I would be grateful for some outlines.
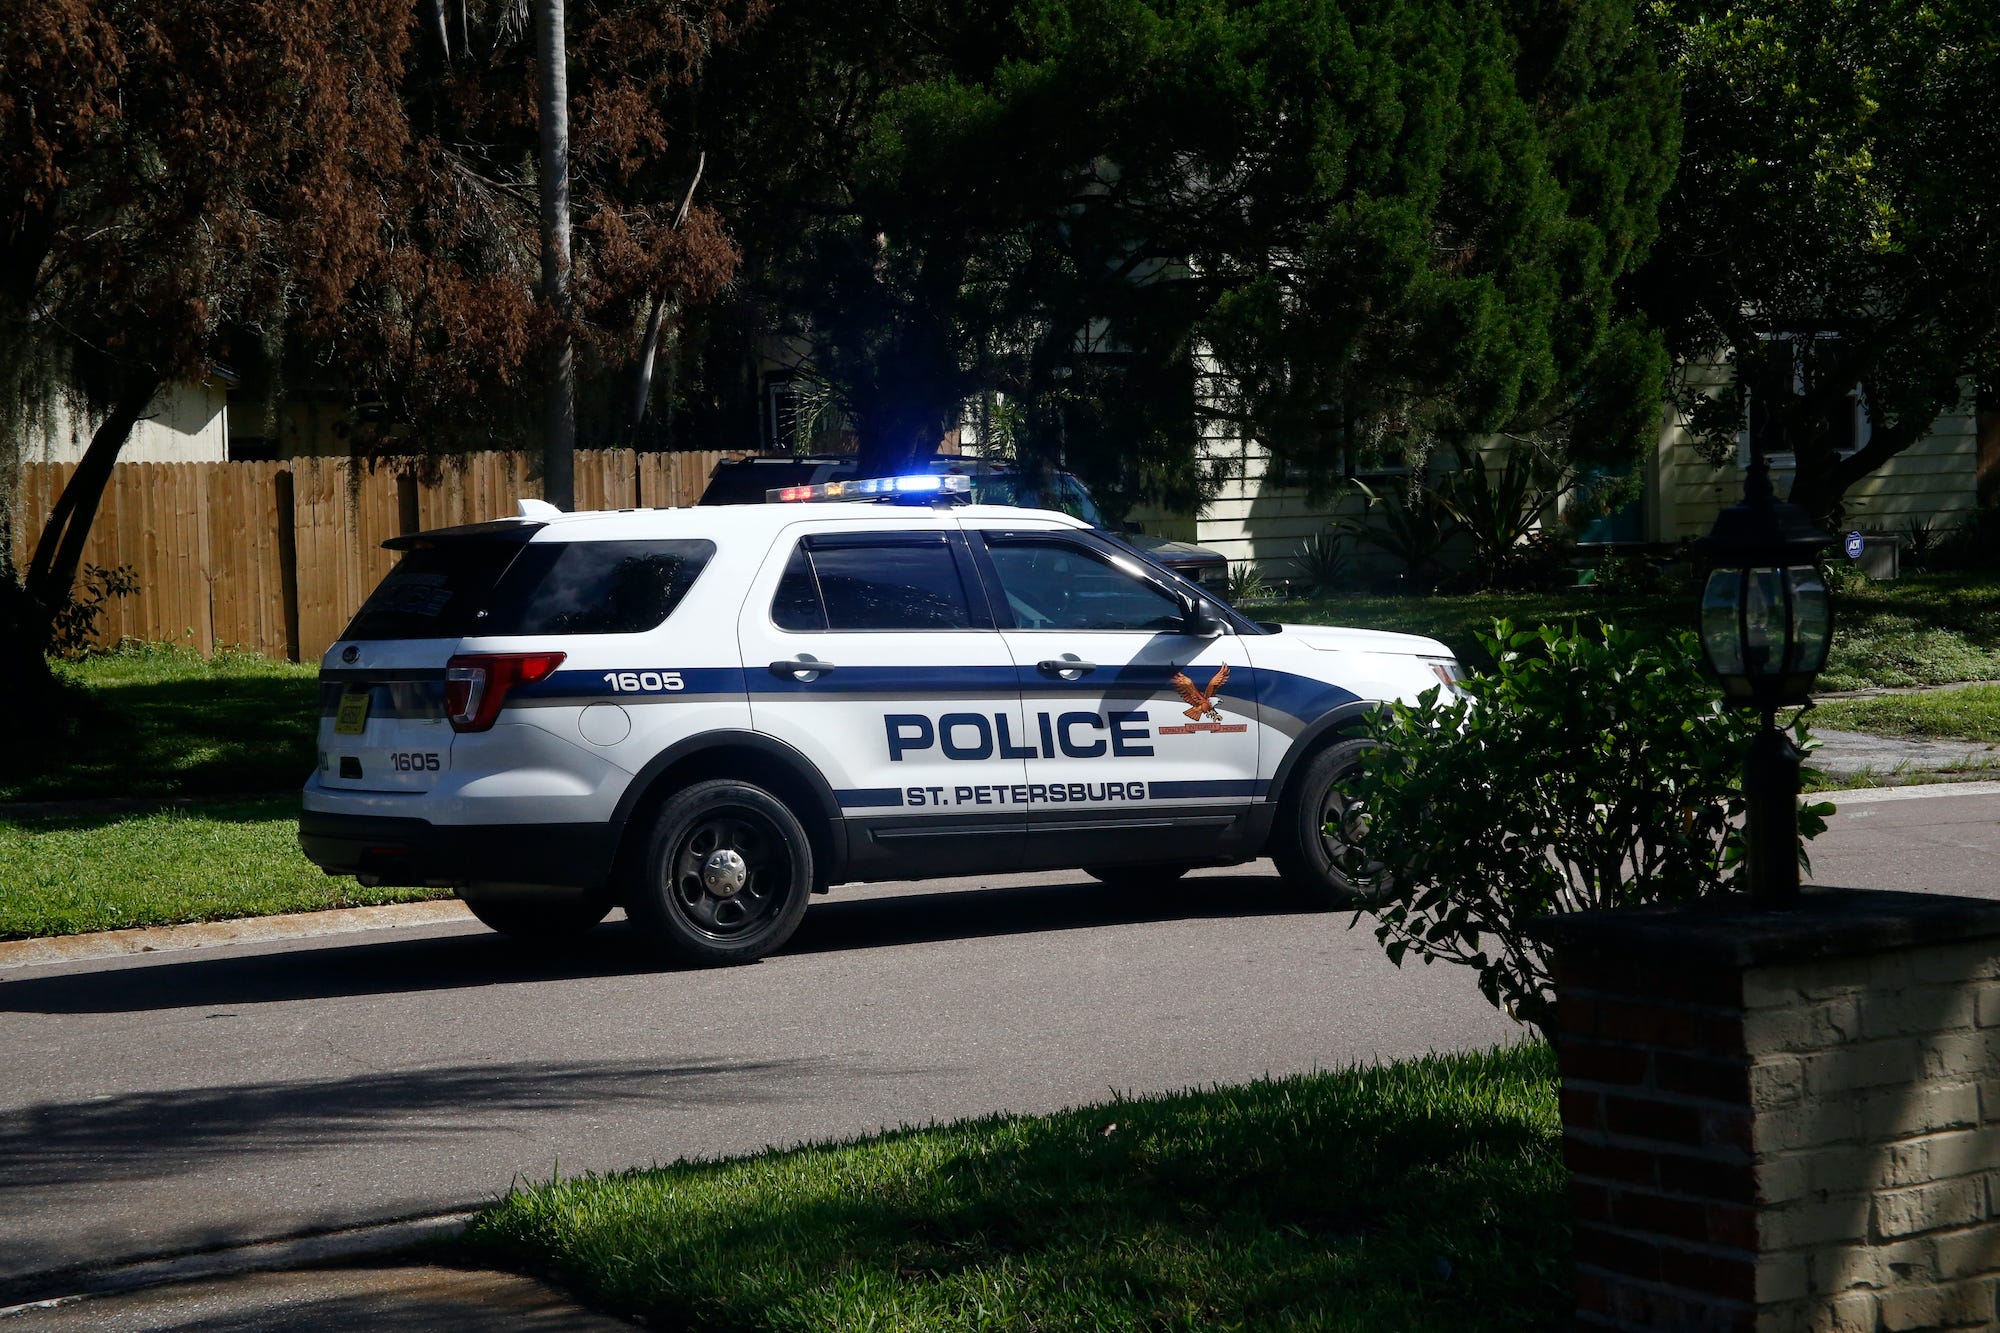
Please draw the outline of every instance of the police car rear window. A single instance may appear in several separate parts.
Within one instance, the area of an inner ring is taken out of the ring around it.
[[[694,540],[652,540],[523,544],[515,541],[458,540],[410,550],[365,603],[342,637],[363,639],[446,638],[493,635],[589,635],[645,632],[663,623],[686,594],[714,552],[713,542]]]

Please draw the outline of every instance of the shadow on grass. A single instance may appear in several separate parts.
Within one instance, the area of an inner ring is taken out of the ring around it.
[[[77,802],[82,808],[73,811],[67,801],[33,807],[35,814],[0,815],[0,825],[10,825],[30,833],[67,831],[88,832],[105,829],[164,810],[182,809],[187,815],[220,824],[256,824],[279,820],[297,820],[301,800],[294,787],[303,787],[302,781],[270,796],[250,796],[239,799],[158,797],[112,798],[90,798]]]
[[[809,1149],[738,1162],[552,1183],[519,1192],[474,1223],[471,1247],[531,1271],[552,1272],[608,1308],[665,1326],[752,1329],[805,1327],[1266,1328],[1558,1328],[1567,1309],[1568,1237],[1551,1056],[1539,1045],[1111,1104],[1053,1116],[905,1132],[851,1147]]]
[[[91,692],[75,738],[54,752],[13,754],[0,769],[0,801],[35,801],[119,797],[176,797],[298,788],[313,768],[317,709],[316,684],[309,679],[223,677],[123,684]]]
[[[626,924],[613,921],[562,947],[525,945],[479,929],[415,938],[357,942],[348,935],[274,953],[240,953],[99,966],[91,970],[22,977],[0,985],[0,1012],[63,1014],[123,1013],[386,994],[409,994],[503,984],[565,981],[657,972],[663,968]],[[788,955],[897,947],[910,944],[1213,917],[1292,912],[1275,877],[1244,876],[1193,880],[1152,896],[1072,884],[911,894],[880,899],[816,902],[789,947],[764,965],[781,966]]]

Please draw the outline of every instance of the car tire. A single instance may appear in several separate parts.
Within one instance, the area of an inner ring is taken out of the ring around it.
[[[1182,862],[1085,867],[1083,872],[1114,890],[1139,890],[1166,885],[1179,880],[1200,863]]]
[[[695,783],[668,797],[655,817],[636,879],[627,889],[627,913],[640,934],[664,959],[704,966],[753,962],[785,944],[802,918],[814,881],[812,849],[803,825],[784,803],[763,788],[738,780],[714,779]]]
[[[461,899],[476,918],[494,931],[514,939],[535,943],[555,943],[577,937],[599,924],[609,912],[613,904],[609,896],[601,892],[579,896],[549,897],[474,897]]]
[[[1280,799],[1269,850],[1289,891],[1307,903],[1321,909],[1364,907],[1381,900],[1391,888],[1386,872],[1357,876],[1342,868],[1347,854],[1354,850],[1354,838],[1365,831],[1365,824],[1355,825],[1366,816],[1343,790],[1378,746],[1367,739],[1338,740],[1306,759]]]

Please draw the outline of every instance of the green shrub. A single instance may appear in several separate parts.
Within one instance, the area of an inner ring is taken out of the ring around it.
[[[1250,561],[1241,561],[1229,567],[1227,579],[1226,598],[1233,605],[1270,598],[1271,590],[1256,565]]]
[[[135,568],[129,563],[107,568],[86,562],[82,568],[76,589],[67,603],[57,609],[51,620],[49,651],[57,657],[73,658],[82,656],[90,650],[100,616],[109,602],[132,595],[140,589]]]
[[[1293,563],[1297,570],[1295,589],[1308,596],[1331,596],[1350,590],[1352,583],[1346,534],[1329,527],[1303,540]]]
[[[1553,992],[1543,948],[1524,931],[1540,915],[1697,898],[1736,889],[1741,875],[1741,772],[1755,719],[1723,705],[1703,671],[1694,634],[1659,635],[1602,626],[1580,634],[1549,628],[1519,633],[1503,619],[1483,641],[1497,661],[1493,672],[1468,678],[1456,696],[1428,690],[1417,706],[1394,705],[1369,723],[1382,754],[1357,780],[1356,792],[1369,814],[1364,857],[1388,869],[1391,884],[1373,907],[1377,937],[1398,966],[1406,953],[1473,966],[1488,1000],[1548,1033],[1553,1019]],[[1831,805],[1802,806],[1800,827],[1807,838],[1822,832]],[[1794,720],[1796,738],[1806,742],[1804,724]]]

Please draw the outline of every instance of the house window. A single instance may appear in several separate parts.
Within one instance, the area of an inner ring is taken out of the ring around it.
[[[1813,351],[1839,336],[1831,331],[1811,334],[1781,333],[1759,335],[1768,354],[1746,374],[1746,419],[1738,440],[1738,466],[1747,467],[1752,458],[1761,454],[1773,467],[1793,467],[1794,455],[1784,437],[1784,421],[1795,416],[1798,400],[1805,398],[1814,360]],[[1852,454],[1869,442],[1870,428],[1864,395],[1860,385],[1853,385],[1835,403],[1829,425],[1837,455]]]
[[[798,382],[789,378],[773,378],[767,382],[766,428],[768,432],[766,448],[776,452],[795,452],[810,444],[810,408]]]

